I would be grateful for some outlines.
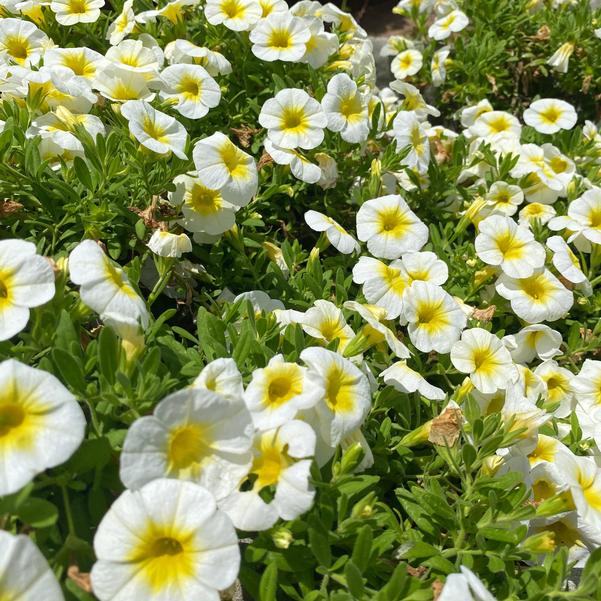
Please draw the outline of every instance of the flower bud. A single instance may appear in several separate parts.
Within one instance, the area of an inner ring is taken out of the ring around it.
[[[280,549],[288,549],[294,538],[291,531],[284,527],[278,527],[272,534],[272,539],[275,546]]]

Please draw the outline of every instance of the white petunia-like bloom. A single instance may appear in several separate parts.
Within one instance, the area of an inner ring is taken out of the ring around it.
[[[353,269],[353,282],[363,285],[363,293],[368,303],[378,306],[386,310],[388,319],[394,319],[400,316],[403,306],[403,299],[405,291],[411,283],[401,260],[392,261],[389,265],[371,257],[361,256]]]
[[[0,341],[7,340],[25,328],[29,320],[30,309],[45,304],[55,296],[55,281],[54,272],[48,259],[36,254],[36,248],[33,243],[17,239],[0,240]]]
[[[414,281],[406,290],[403,297],[403,305],[402,320],[408,323],[408,333],[411,341],[418,350],[425,352],[436,351],[440,353],[448,353],[458,340],[467,323],[467,316],[457,302],[439,286],[423,281]]]
[[[494,111],[493,107],[487,99],[483,99],[475,105],[464,108],[460,114],[460,120],[463,127],[468,128],[474,124],[483,113]]]
[[[27,366],[13,359],[0,362],[0,455],[4,459],[0,465],[0,496],[14,493],[30,482],[37,474],[63,463],[77,450],[83,440],[86,422],[84,415],[75,398],[56,377],[42,370]],[[0,583],[3,577],[0,569]]]
[[[276,428],[294,419],[299,412],[313,407],[325,394],[321,380],[316,374],[297,364],[285,361],[282,355],[273,356],[265,368],[255,370],[244,394],[244,400],[251,414],[255,426],[260,430],[267,430]]]
[[[288,13],[289,11],[288,6],[285,0],[258,0],[261,7],[262,13],[261,17],[264,19],[271,15]]]
[[[360,251],[360,246],[356,240],[341,226],[333,219],[317,211],[310,210],[304,213],[304,220],[312,230],[319,232],[325,232],[327,239],[333,247],[343,254],[349,254]]]
[[[261,290],[252,290],[241,293],[233,299],[232,303],[236,303],[240,301],[250,301],[251,304],[256,314],[264,313],[268,314],[278,310],[284,310],[285,306],[280,300],[271,298],[268,294]]]
[[[303,330],[310,336],[327,344],[338,339],[338,351],[342,353],[355,334],[351,327],[347,325],[346,321],[341,310],[329,301],[318,299],[311,308],[306,311],[303,318],[302,323]]]
[[[305,149],[311,149],[317,147],[324,139],[324,129],[327,125],[327,117],[318,101],[308,95],[304,90],[295,88],[286,88],[278,92],[274,98],[269,99],[263,104],[259,117],[259,123],[268,130],[268,137],[275,145],[288,149],[294,149],[298,147]]]
[[[521,188],[516,185],[512,185],[502,181],[497,181],[491,185],[485,197],[487,202],[486,206],[486,210],[490,210],[491,214],[500,214],[510,216],[514,215],[518,210],[519,205],[524,201],[524,194]]]
[[[544,321],[554,321],[560,318],[570,310],[574,300],[573,293],[564,287],[562,283],[547,269],[543,270],[527,278],[516,279],[503,274],[497,281],[495,285],[498,294],[509,301],[512,309],[517,316],[527,322],[532,324]]]
[[[303,350],[300,356],[310,369],[321,377],[325,391],[325,395],[315,407],[314,412],[319,434],[327,446],[334,447],[338,445],[344,437],[358,428],[363,422],[371,407],[371,391],[369,382],[365,374],[355,365],[338,354],[322,348],[310,347]]]
[[[232,72],[231,63],[220,53],[205,47],[200,47],[185,39],[177,39],[168,43],[165,49],[164,54],[167,61],[171,64],[187,64],[191,63],[200,65],[213,77],[228,74]]]
[[[333,33],[325,31],[323,20],[309,17],[305,19],[306,26],[310,34],[309,38],[305,44],[306,50],[301,60],[302,63],[307,63],[315,69],[318,69],[326,64],[330,56],[336,52],[338,48],[338,37]],[[298,7],[297,3],[293,8]]]
[[[47,561],[31,539],[24,534],[15,535],[0,529],[0,589],[8,601],[36,601],[40,599],[47,601],[64,601],[64,596],[54,574]]]
[[[322,175],[322,170],[316,165],[306,158],[297,150],[292,150],[283,148],[276,145],[270,140],[267,137],[264,141],[265,150],[277,165],[288,165],[293,176],[300,180],[310,184],[318,183]]]
[[[311,34],[304,19],[293,16],[289,13],[274,13],[266,18],[261,19],[249,34],[249,39],[253,44],[251,48],[253,54],[262,60],[269,62],[279,60],[289,62],[299,62],[305,54],[306,46]]]
[[[258,0],[207,0],[204,10],[207,20],[210,24],[215,25],[222,24],[229,29],[235,31],[248,31],[258,22],[262,15],[262,10]]]
[[[240,553],[237,536],[231,520],[222,511],[218,510],[213,496],[202,486],[189,482],[161,479],[151,482],[138,491],[125,491],[113,504],[98,526],[94,539],[94,549],[97,559],[92,569],[91,580],[95,596],[102,601],[131,601],[139,599],[177,599],[183,596],[211,601],[220,601],[219,591],[228,588],[237,578],[240,562]]]
[[[440,116],[440,111],[434,107],[427,104],[418,88],[404,81],[393,81],[390,85],[390,89],[404,97],[399,108],[401,113],[414,113],[417,118],[420,122],[425,121],[429,115],[436,116]]]
[[[519,141],[522,126],[517,118],[508,112],[491,110],[493,111],[483,111],[469,128],[468,133],[472,136],[483,139],[488,142],[494,142],[495,140],[509,136],[511,138]]]
[[[77,77],[81,77],[89,83],[93,83],[98,70],[102,67],[107,65],[107,60],[99,53],[87,47],[76,47],[74,48],[49,48],[44,54],[44,66],[50,67],[59,66],[69,68]]]
[[[149,102],[153,100],[155,95],[148,87],[148,83],[147,78],[144,73],[121,69],[109,62],[108,65],[99,70],[96,74],[94,88],[104,97],[112,101],[125,103],[130,100],[143,100]]]
[[[225,200],[219,190],[212,190],[203,185],[198,178],[188,174],[183,174],[176,177],[174,181],[176,188],[174,192],[170,193],[169,199],[171,203],[181,208],[183,218],[179,222],[187,231],[196,232],[201,232],[217,236],[232,228],[235,223],[235,214],[239,207]]]
[[[562,216],[556,217],[550,220],[548,225],[549,229],[556,231],[567,229],[574,232],[567,241],[572,242],[579,234],[594,244],[601,244],[601,188],[597,187],[593,187],[585,192],[584,194],[570,203],[568,207],[567,216]]]
[[[366,140],[368,136],[370,125],[368,113],[368,105],[366,96],[359,91],[356,84],[347,74],[339,73],[329,80],[327,90],[321,102],[328,121],[327,126],[329,130],[340,133],[343,140],[352,143],[358,143]]]
[[[437,601],[496,601],[495,597],[488,591],[480,579],[467,567],[460,565],[461,572],[450,574],[447,578]]]
[[[242,377],[234,360],[230,358],[219,358],[212,361],[205,366],[192,384],[193,387],[209,390],[222,396],[227,399],[235,402],[240,401],[243,397],[244,391]]]
[[[523,278],[532,276],[535,271],[543,267],[546,256],[544,247],[536,241],[532,232],[528,229],[519,225],[510,217],[502,215],[492,215],[481,221],[478,225],[479,232],[474,243],[476,254],[486,264],[500,267],[502,271],[510,277]]]
[[[582,284],[588,282],[587,278],[583,271],[578,258],[571,249],[564,239],[560,236],[550,236],[546,242],[546,246],[553,252],[552,263],[557,270],[565,279],[574,284]]]
[[[60,24],[66,26],[74,25],[77,23],[94,23],[100,16],[100,10],[105,4],[104,0],[52,0],[50,4],[50,8],[55,14],[56,21]]]
[[[184,127],[174,118],[153,108],[149,103],[139,100],[132,100],[124,103],[121,108],[122,115],[127,119],[130,132],[140,143],[145,148],[160,155],[167,155],[173,152],[179,159],[186,159],[185,148],[187,137],[187,133]]]
[[[571,380],[571,387],[576,397],[576,412],[583,434],[583,438],[593,438],[599,448],[601,447],[601,361],[588,359],[585,360],[578,375]]]
[[[433,55],[430,66],[431,70],[432,85],[436,87],[442,86],[446,78],[446,64],[451,50],[450,46],[445,46],[435,52]]]
[[[562,453],[557,456],[556,463],[558,470],[570,489],[573,501],[579,516],[590,525],[601,530],[601,469],[596,465],[595,460],[591,457],[578,456],[566,453]]]
[[[157,478],[172,478],[196,482],[207,488],[217,500],[229,495],[247,473],[250,466],[250,449],[253,431],[251,416],[241,399],[233,400],[199,387],[191,387],[169,395],[157,405],[152,415],[139,418],[130,426],[124,442],[120,460],[120,477],[127,488],[136,489]]]
[[[48,36],[31,22],[16,18],[0,18],[0,63],[9,62],[26,67],[33,66],[38,64],[46,48],[51,45]]]
[[[547,60],[547,64],[552,67],[556,71],[560,73],[567,73],[569,66],[569,60],[575,48],[574,44],[570,42],[566,42],[559,47],[551,57]]]
[[[210,109],[218,106],[221,96],[221,92],[218,84],[201,65],[179,64],[167,67],[160,74],[160,79],[164,86],[160,93],[161,98],[166,99],[183,116],[193,119],[199,119],[206,115]]]
[[[357,235],[360,241],[366,242],[369,252],[378,258],[395,259],[407,252],[418,251],[426,244],[429,234],[428,228],[415,214],[400,195],[393,194],[369,200],[363,203],[356,214],[357,224]]]
[[[525,225],[531,228],[532,222],[538,222],[543,225],[547,223],[556,215],[556,211],[552,206],[544,204],[532,202],[519,211],[519,221],[520,225]]]
[[[256,433],[253,448],[253,461],[249,474],[252,490],[238,490],[219,503],[220,508],[228,514],[237,528],[248,531],[265,530],[271,527],[278,518],[289,520],[294,519],[311,508],[315,493],[314,489],[309,480],[312,458],[315,452],[316,440],[315,433],[309,424],[296,420],[292,420],[277,428]],[[266,503],[259,494],[264,491],[273,491],[273,499]],[[240,482],[242,488],[246,485],[246,478]]]
[[[455,9],[450,12],[445,16],[435,21],[428,29],[428,36],[437,41],[448,39],[453,33],[461,32],[469,23],[469,19],[462,11]]]
[[[227,136],[220,132],[215,133],[198,141],[195,145],[193,151],[193,158],[198,180],[207,188],[211,190],[219,190],[223,199],[239,207],[246,206],[257,192],[258,186],[258,177],[257,168],[254,158],[233,144]]]
[[[514,335],[508,335],[503,338],[503,342],[510,352],[514,362],[525,364],[529,363],[537,357],[542,360],[545,361],[561,353],[560,347],[562,342],[562,337],[560,333],[543,324],[536,324],[524,328]]]
[[[134,319],[144,328],[148,326],[149,315],[144,301],[133,288],[125,272],[105,254],[97,243],[91,240],[84,240],[71,251],[68,263],[71,280],[80,287],[80,294],[82,302],[102,316],[106,313],[119,314],[126,318]]]
[[[446,282],[448,278],[448,267],[446,263],[438,258],[434,252],[427,251],[421,252],[409,252],[402,255],[400,262],[407,278],[410,283],[417,281],[421,281],[440,286]]]
[[[391,70],[394,76],[398,80],[403,80],[419,72],[423,65],[423,56],[421,52],[415,49],[406,49],[395,56],[391,64]]]
[[[464,331],[459,342],[455,343],[450,352],[451,361],[455,368],[464,373],[469,374],[470,379],[477,390],[484,393],[493,393],[500,389],[507,389],[509,385],[517,380],[518,372],[514,365],[510,354],[498,337],[481,328],[473,328]]]
[[[443,400],[446,396],[443,390],[430,384],[420,373],[408,367],[406,361],[400,361],[395,363],[379,374],[386,384],[393,387],[401,392],[408,394],[417,392],[422,396],[431,400]]]
[[[111,46],[107,51],[105,57],[112,65],[120,71],[138,73],[143,75],[147,81],[151,82],[157,78],[164,59],[162,51],[156,47],[156,41],[149,36],[147,38],[134,40],[130,39],[126,39],[115,46]]]
[[[408,146],[409,152],[400,163],[416,170],[421,174],[427,173],[431,155],[429,138],[428,138],[426,126],[421,123],[414,111],[400,111],[394,119],[391,134],[394,138],[399,152]]]
[[[191,252],[192,248],[191,242],[188,236],[184,233],[176,234],[164,230],[156,229],[153,233],[147,245],[152,252],[159,256],[177,258],[181,257],[184,252]]]
[[[523,118],[525,123],[530,126],[540,133],[547,134],[557,133],[561,130],[569,130],[573,128],[577,121],[577,113],[572,105],[562,100],[550,98],[535,101],[524,112]]]
[[[108,39],[111,46],[117,45],[131,33],[132,33],[136,25],[135,18],[135,14],[133,10],[133,0],[126,0],[123,5],[120,13],[109,26],[106,33],[106,38]]]
[[[568,370],[558,365],[556,361],[549,359],[537,366],[533,373],[544,382],[546,389],[546,398],[547,402],[552,404],[559,403],[559,405],[554,411],[554,415],[558,417],[566,417],[570,415],[575,408],[575,398],[571,387],[571,383],[574,378],[574,374]]]

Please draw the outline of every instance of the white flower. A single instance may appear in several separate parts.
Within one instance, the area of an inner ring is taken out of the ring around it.
[[[288,6],[285,0],[258,0],[262,10],[262,18],[266,18],[271,15],[278,14],[288,13],[289,11]]]
[[[574,43],[566,42],[560,46],[552,56],[547,60],[547,64],[560,73],[567,73],[569,66],[569,60],[574,50]]]
[[[432,84],[436,87],[442,86],[446,78],[446,62],[450,53],[450,46],[445,46],[434,52],[431,63],[431,72]]]
[[[277,165],[290,165],[290,171],[295,178],[310,184],[318,183],[322,175],[322,169],[304,157],[302,153],[296,150],[285,149],[276,145],[270,140],[267,137],[264,141],[265,150]]]
[[[391,132],[396,142],[398,151],[402,151],[405,147],[409,147],[409,153],[403,159],[401,164],[417,170],[421,174],[427,173],[428,167],[430,160],[430,144],[425,125],[420,122],[414,111],[402,111],[398,113],[393,122],[393,128]]]
[[[357,241],[343,228],[333,219],[319,212],[310,210],[304,213],[304,218],[306,222],[312,230],[325,233],[328,240],[337,250],[343,254],[349,254],[360,251],[360,247]]]
[[[496,282],[496,289],[500,296],[510,301],[511,307],[515,314],[528,323],[538,323],[542,321],[555,321],[568,312],[573,303],[573,295],[571,291],[565,288],[557,278],[549,270],[546,269],[527,278],[515,279],[503,274]]]
[[[198,141],[195,145],[193,151],[193,158],[198,180],[206,187],[212,190],[219,190],[224,199],[240,207],[246,206],[257,192],[258,184],[258,177],[256,164],[254,158],[237,147],[222,132],[217,132],[212,135]]]
[[[303,350],[300,356],[310,369],[321,377],[325,391],[325,395],[315,407],[316,420],[318,424],[319,433],[327,445],[333,447],[337,446],[346,435],[352,432],[362,424],[371,406],[371,391],[367,378],[360,369],[336,353],[328,350],[316,347],[311,347]]]
[[[364,202],[357,213],[357,233],[359,240],[367,243],[367,247],[370,253],[377,257],[389,259],[396,259],[403,253],[420,250],[427,242],[429,233],[426,225],[422,223],[400,195],[387,195]]]
[[[571,236],[568,241],[572,241],[580,234],[589,241],[595,244],[601,244],[601,188],[593,187],[585,192],[582,196],[572,201],[568,207],[567,216],[552,218],[548,225],[549,229],[556,231],[561,230],[566,228],[574,232]]]
[[[428,29],[428,36],[437,41],[446,39],[453,33],[461,32],[469,23],[469,19],[462,11],[455,9],[450,12],[445,16],[435,21]]]
[[[402,318],[408,323],[408,331],[411,341],[418,350],[425,352],[436,351],[440,353],[448,353],[458,340],[467,322],[467,317],[457,302],[439,286],[423,281],[414,281],[404,294]]]
[[[481,113],[467,131],[469,134],[478,138],[482,138],[488,142],[492,142],[503,137],[508,136],[515,140],[519,140],[521,133],[521,125],[518,119],[509,113],[503,111],[487,110]]]
[[[309,96],[303,89],[287,88],[278,92],[275,97],[268,100],[263,104],[259,117],[259,123],[268,130],[268,137],[275,144],[283,148],[292,149],[299,147],[305,149],[313,149],[323,141],[327,118],[319,102]]]
[[[56,16],[56,20],[60,25],[69,26],[79,23],[93,23],[100,17],[100,10],[105,4],[104,0],[52,0],[50,7]]]
[[[40,599],[47,601],[63,601],[64,597],[60,587],[46,559],[28,536],[24,534],[15,535],[0,529],[0,588],[7,599],[22,601],[36,601]]]
[[[86,422],[84,415],[75,398],[56,377],[42,370],[27,366],[13,359],[0,362],[0,455],[4,459],[0,465],[0,496],[12,494],[27,484],[39,473],[63,463],[75,452],[83,440]]]
[[[563,129],[568,130],[572,129],[577,121],[577,114],[572,105],[562,100],[550,98],[538,100],[532,103],[524,112],[523,118],[525,123],[535,129],[540,133],[547,134],[553,134]]]
[[[249,40],[253,43],[251,50],[259,59],[270,62],[277,60],[292,62],[299,62],[305,54],[306,46],[311,34],[304,19],[295,17],[288,13],[274,13],[265,18],[261,19],[249,34]]]
[[[147,78],[144,73],[121,69],[109,62],[108,65],[99,70],[96,74],[94,88],[99,91],[102,96],[116,102],[125,102],[131,100],[144,100],[150,102],[156,96],[148,87],[148,83]]]
[[[424,397],[431,400],[442,400],[446,396],[443,390],[428,383],[424,377],[418,372],[408,367],[406,361],[400,361],[395,363],[379,374],[385,383],[406,394],[418,392]]]
[[[524,328],[514,335],[508,335],[503,338],[503,342],[511,353],[513,360],[517,363],[528,364],[536,357],[544,361],[550,359],[556,355],[561,354],[560,348],[562,341],[562,337],[560,333],[543,324],[536,324]]]
[[[348,326],[341,310],[332,303],[325,300],[319,299],[315,301],[314,306],[307,310],[303,317],[302,324],[303,330],[315,339],[320,340],[328,344],[337,339],[339,341],[337,350],[342,353],[355,334],[350,326]]]
[[[279,517],[288,520],[294,519],[312,507],[315,492],[309,480],[311,463],[311,458],[315,452],[316,437],[312,427],[302,421],[292,420],[278,428],[256,433],[253,449],[253,462],[249,475],[254,477],[251,490],[236,491],[219,503],[220,508],[230,516],[235,526],[246,531],[263,530],[270,528]],[[259,492],[272,489],[274,498],[268,503],[263,500]],[[240,484],[245,485],[244,479]]]
[[[483,99],[475,105],[464,108],[461,112],[461,123],[463,127],[468,128],[472,126],[483,113],[493,111],[493,107],[487,99]]]
[[[261,18],[262,14],[261,6],[257,0],[207,0],[204,10],[207,20],[210,24],[215,25],[222,24],[229,29],[236,31],[246,31],[252,28],[255,23]]]
[[[179,599],[185,590],[185,596],[210,601],[219,601],[219,591],[228,588],[236,579],[240,563],[240,554],[237,535],[230,519],[218,509],[212,495],[203,487],[192,483],[160,479],[151,482],[138,491],[125,491],[113,504],[98,526],[94,539],[94,549],[97,560],[92,569],[91,580],[94,592],[100,601],[132,601],[140,599]]]
[[[409,282],[420,281],[428,282],[435,285],[440,286],[446,282],[448,278],[448,267],[446,263],[438,258],[435,253],[428,251],[422,252],[409,252],[402,255],[400,263]]]
[[[454,343],[450,353],[451,362],[460,372],[469,374],[470,379],[478,391],[485,393],[493,393],[500,389],[505,389],[518,378],[517,371],[512,361],[510,353],[496,336],[481,328],[473,328],[464,331],[459,342]]]
[[[534,202],[525,206],[519,213],[519,221],[520,225],[525,225],[530,227],[532,222],[535,221],[545,224],[551,220],[556,214],[555,209],[551,206],[539,203],[534,203]]]
[[[315,69],[318,69],[326,64],[329,58],[338,48],[338,39],[336,34],[324,31],[324,24],[322,20],[317,18],[305,18],[306,27],[311,35],[305,44],[306,50],[301,60],[302,63],[307,63]],[[293,9],[298,7],[298,3],[291,8]]]
[[[488,591],[480,579],[467,567],[460,565],[461,573],[450,574],[447,578],[437,601],[496,601],[495,597]]]
[[[221,96],[221,92],[218,84],[201,65],[178,64],[167,67],[160,73],[160,78],[164,85],[164,89],[160,92],[160,96],[173,104],[175,109],[183,116],[193,119],[198,119],[206,115],[210,109],[218,106]]]
[[[91,240],[84,240],[73,249],[69,256],[69,269],[71,280],[76,284],[80,285],[80,294],[82,302],[101,315],[108,313],[120,314],[138,321],[143,328],[147,327],[149,319],[148,313],[145,303],[132,287],[127,276],[123,270],[106,256],[98,244]]]
[[[192,175],[182,174],[174,179],[176,190],[170,194],[170,202],[181,207],[183,218],[178,222],[187,230],[193,232],[204,232],[211,235],[219,235],[232,228],[235,223],[235,214],[239,207],[225,200],[219,190],[212,190],[203,185],[200,180]]]
[[[559,406],[554,410],[554,414],[558,417],[565,417],[570,416],[574,408],[574,396],[571,387],[571,383],[575,375],[568,370],[559,366],[554,360],[550,359],[545,361],[536,367],[533,374],[543,381],[547,390],[547,402],[553,404],[559,403]]]
[[[151,81],[157,78],[164,59],[162,51],[154,46],[157,42],[149,36],[147,38],[134,40],[128,39],[124,40],[115,46],[111,46],[107,51],[105,57],[112,65],[120,71],[132,72],[144,75],[146,80]]]
[[[183,253],[192,251],[191,241],[185,233],[177,234],[172,233],[163,230],[157,229],[153,233],[147,245],[151,251],[159,256],[179,258]]]
[[[248,471],[250,464],[250,451],[253,429],[251,417],[242,400],[227,399],[211,391],[198,387],[190,387],[169,395],[156,406],[152,415],[137,419],[130,427],[124,442],[120,462],[120,477],[126,487],[136,489],[157,478],[173,478],[193,481],[206,487],[218,500],[230,494]]]
[[[165,49],[164,55],[170,64],[193,63],[202,66],[213,77],[228,74],[232,72],[231,63],[220,53],[205,47],[200,47],[185,39],[177,39],[168,43]]]
[[[401,113],[414,113],[419,121],[423,121],[427,119],[428,115],[436,116],[440,116],[440,111],[434,107],[427,104],[418,88],[404,81],[393,81],[390,85],[390,89],[404,97],[402,102],[399,107]],[[402,117],[401,121],[397,121],[397,124],[405,125]]]
[[[535,271],[543,267],[546,257],[544,247],[536,241],[531,231],[523,226],[519,226],[509,217],[502,215],[491,215],[478,224],[479,233],[476,238],[474,244],[477,256],[486,264],[500,267],[502,271],[510,277],[521,278],[532,276]]]
[[[95,79],[98,69],[107,65],[107,60],[99,53],[87,47],[76,47],[74,48],[49,48],[44,54],[44,66],[50,67],[57,66],[65,67],[71,69],[74,75],[82,78],[91,84]]]
[[[295,418],[299,411],[311,408],[324,396],[321,379],[305,368],[293,363],[284,361],[283,355],[274,355],[265,368],[255,370],[244,394],[244,399],[256,427],[261,430],[276,428]]]
[[[516,185],[511,185],[502,181],[497,181],[491,185],[489,190],[485,197],[487,204],[493,214],[498,213],[510,216],[514,215],[517,211],[519,206],[524,200],[524,194],[521,188]]]
[[[44,32],[37,28],[32,22],[15,18],[0,18],[0,62],[6,62],[7,60],[25,67],[33,66],[38,64],[45,49],[51,42]]]
[[[242,377],[234,360],[230,358],[219,358],[212,361],[205,366],[191,385],[195,387],[209,390],[218,394],[231,401],[238,402],[243,398],[244,391]]]
[[[392,262],[388,265],[374,258],[362,256],[353,269],[353,282],[364,285],[362,291],[368,303],[378,306],[386,310],[388,319],[395,319],[402,313],[404,293],[411,282],[404,268],[402,261],[398,260]]]
[[[322,106],[327,117],[327,126],[329,130],[340,133],[343,140],[353,143],[357,143],[367,139],[370,126],[368,115],[367,99],[358,89],[356,84],[347,74],[339,73],[331,78],[327,87],[327,92],[322,99]]]
[[[579,260],[561,236],[552,236],[547,239],[546,243],[547,247],[553,251],[552,261],[554,266],[561,275],[567,280],[575,284],[582,284],[588,282],[586,275],[583,272]]]
[[[149,103],[139,100],[131,100],[124,103],[121,108],[122,115],[127,119],[130,132],[144,147],[160,155],[165,155],[171,152],[181,159],[186,159],[185,148],[187,137],[186,129],[174,118],[153,108]]]
[[[108,39],[111,46],[117,45],[134,30],[136,24],[135,19],[135,15],[133,9],[133,0],[126,0],[123,5],[120,13],[109,26],[106,33],[106,38]]]
[[[415,74],[420,71],[423,65],[423,57],[422,53],[415,49],[407,49],[396,55],[391,64],[391,71],[397,80],[403,80]]]
[[[232,302],[235,303],[242,301],[250,301],[255,313],[259,314],[262,313],[271,313],[277,310],[282,310],[286,308],[280,300],[272,299],[266,292],[259,290],[253,290],[251,291],[243,292],[235,297]]]
[[[15,239],[0,240],[0,341],[7,340],[22,330],[27,324],[30,314],[30,309],[44,304],[52,299],[55,294],[54,274],[49,261],[43,257],[36,254],[36,248],[33,243]]]

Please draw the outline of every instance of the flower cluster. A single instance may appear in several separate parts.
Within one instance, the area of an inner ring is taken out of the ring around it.
[[[507,93],[500,74],[498,95],[476,84],[455,92],[458,56],[469,55],[472,38],[486,49],[482,15],[505,15],[508,0],[401,0],[394,12],[408,14],[416,25],[415,36],[391,36],[382,53],[392,58],[390,87],[377,88],[371,40],[353,17],[333,4],[304,0],[289,7],[284,0],[127,0],[107,8],[102,0],[4,1],[0,1],[0,217],[7,225],[0,239],[0,600],[29,601],[35,598],[117,601],[237,598],[240,589],[255,599],[537,599],[598,596],[601,537],[601,140],[590,103],[564,87]],[[557,10],[576,34],[601,17],[594,2],[521,1],[511,9],[527,23]],[[570,37],[547,62],[562,77],[587,56]],[[572,566],[586,566],[579,584],[568,583]],[[590,66],[589,89],[601,81],[599,64]]]

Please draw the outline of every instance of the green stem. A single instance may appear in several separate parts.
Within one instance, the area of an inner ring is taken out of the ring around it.
[[[68,526],[69,534],[73,536],[76,536],[75,526],[72,514],[70,502],[66,485],[62,484],[60,488],[62,493],[63,502]]]

